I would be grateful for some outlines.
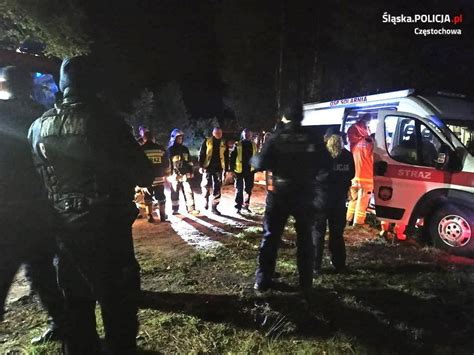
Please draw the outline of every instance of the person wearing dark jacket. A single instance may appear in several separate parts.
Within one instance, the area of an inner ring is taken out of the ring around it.
[[[290,215],[294,217],[297,236],[297,264],[299,275],[299,286],[304,296],[308,298],[312,289],[313,275],[314,248],[311,232],[314,222],[315,214],[318,214],[325,204],[326,200],[329,155],[322,142],[315,140],[307,129],[301,126],[301,121],[303,117],[302,105],[297,103],[286,109],[285,118],[291,121],[271,137],[270,141],[264,145],[262,151],[251,160],[252,165],[259,171],[271,170],[273,174],[273,182],[272,189],[268,191],[263,224],[263,237],[259,250],[254,288],[258,291],[265,291],[274,286],[272,279],[274,275],[278,249],[283,231]]]
[[[257,152],[257,145],[251,140],[252,136],[252,132],[248,129],[244,129],[241,134],[241,141],[236,142],[230,156],[230,169],[235,175],[235,187],[236,191],[235,200],[235,207],[238,213],[240,213],[243,206],[245,210],[250,211],[249,207],[252,191],[254,184],[254,168],[250,165],[250,160]],[[244,190],[246,194],[244,201]]]
[[[199,154],[199,161],[200,171],[202,174],[202,181],[201,183],[202,191],[205,201],[205,209],[209,209],[209,199],[212,191],[213,198],[211,207],[214,214],[219,215],[221,214],[217,208],[220,201],[222,182],[222,173],[228,170],[228,153],[226,145],[222,137],[223,132],[221,128],[215,127],[212,132],[212,136],[205,139],[201,146]]]
[[[55,211],[55,222],[58,235],[58,279],[66,301],[68,319],[63,348],[66,354],[100,354],[101,349],[96,327],[95,308],[96,300],[100,304],[105,333],[105,344],[111,354],[134,354],[136,350],[136,337],[138,329],[137,310],[137,298],[140,286],[139,266],[135,258],[131,230],[131,226],[137,215],[137,210],[132,201],[135,186],[150,186],[154,178],[151,164],[132,135],[129,127],[108,106],[98,99],[100,76],[103,70],[98,61],[86,56],[64,59],[60,72],[60,88],[63,93],[63,101],[34,122],[30,128],[29,139],[33,152],[34,162],[43,179],[50,202]]]
[[[165,222],[167,220],[167,216],[165,210],[166,199],[164,191],[165,178],[170,175],[170,163],[167,151],[163,146],[153,142],[151,132],[147,131],[143,133],[143,144],[140,146],[152,164],[155,178],[154,179],[152,185],[147,187],[144,192],[144,199],[149,223],[154,223],[153,210],[153,197],[158,201],[160,218],[161,222]]]
[[[351,181],[354,177],[355,173],[355,168],[353,156],[344,146],[342,134],[337,130],[329,128],[325,135],[324,139],[326,143],[326,147],[330,155],[331,166],[329,174],[328,184],[330,196],[328,196],[326,207],[322,211],[316,218],[313,234],[314,242],[316,251],[315,256],[315,273],[320,274],[324,247],[326,230],[327,224],[329,227],[329,249],[331,256],[331,262],[336,271],[341,271],[345,268],[346,262],[346,254],[343,234],[346,223],[346,215],[347,209],[346,205],[347,197],[347,193],[351,185]]]
[[[183,145],[184,133],[180,130],[176,128],[171,132],[168,150],[168,154],[170,161],[172,171],[172,175],[169,179],[170,185],[173,214],[179,214],[179,195],[181,190],[184,196],[187,212],[193,214],[199,214],[199,211],[195,209],[195,204],[194,195],[189,180],[193,178],[193,165],[190,154],[189,149]]]
[[[43,111],[43,107],[32,100],[31,95],[33,79],[29,73],[16,67],[6,67],[4,71],[4,85],[11,97],[7,100],[0,100],[0,227],[1,231],[0,242],[0,321],[3,317],[5,300],[14,277],[21,265],[25,264],[26,276],[33,289],[38,295],[43,306],[49,315],[49,328],[40,336],[33,339],[33,343],[59,339],[64,324],[64,301],[56,281],[56,272],[53,262],[56,251],[56,243],[51,228],[52,223],[51,218],[53,212],[48,203],[46,193],[35,170],[27,137],[28,127]]]

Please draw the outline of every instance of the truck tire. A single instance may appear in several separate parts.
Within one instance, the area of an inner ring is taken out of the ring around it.
[[[434,211],[429,220],[429,232],[435,246],[441,249],[445,250],[451,254],[459,256],[474,257],[474,211],[468,208],[452,204],[446,204]]]

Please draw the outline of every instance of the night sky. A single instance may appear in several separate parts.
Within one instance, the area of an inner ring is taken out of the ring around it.
[[[260,115],[273,115],[276,111],[274,102],[280,86],[282,102],[297,96],[306,102],[320,101],[388,91],[411,87],[431,91],[441,90],[473,94],[474,72],[471,67],[474,60],[473,34],[471,29],[474,4],[472,0],[437,0],[359,1],[337,0],[330,1],[302,0],[192,0],[80,1],[86,12],[87,22],[84,26],[93,41],[92,51],[105,61],[105,65],[112,74],[109,79],[113,93],[125,107],[145,88],[155,91],[164,82],[177,81],[181,86],[186,107],[193,118],[218,116],[225,119],[238,114],[229,99],[248,103],[252,110],[259,110],[258,105],[264,107]],[[399,24],[383,23],[381,16],[385,13],[392,15],[436,14],[463,15],[463,22],[457,25],[436,23],[430,24]],[[464,32],[462,36],[416,36],[413,32],[415,27],[431,28],[459,28]]]

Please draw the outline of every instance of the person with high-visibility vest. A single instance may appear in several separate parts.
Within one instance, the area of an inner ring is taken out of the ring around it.
[[[205,202],[204,208],[209,209],[209,199],[212,191],[213,197],[211,207],[214,214],[218,215],[222,214],[218,211],[217,207],[220,201],[222,182],[222,176],[223,172],[228,170],[228,156],[227,147],[222,137],[223,133],[221,127],[215,127],[212,132],[212,136],[205,139],[201,146],[199,154],[199,164],[202,177],[201,187]]]
[[[350,149],[354,159],[355,167],[355,176],[352,181],[352,185],[349,192],[349,203],[346,218],[348,225],[364,225],[366,218],[366,212],[371,196],[373,189],[373,152],[374,144],[369,127],[371,116],[369,113],[365,113],[348,130],[347,137],[350,145]]]
[[[252,140],[252,132],[246,128],[241,132],[241,141],[236,142],[230,156],[230,169],[235,175],[235,187],[236,191],[235,198],[235,207],[238,213],[240,213],[242,208],[250,212],[249,205],[253,187],[254,185],[254,168],[250,165],[250,160],[257,152],[257,145]],[[244,190],[246,195],[244,200]]]

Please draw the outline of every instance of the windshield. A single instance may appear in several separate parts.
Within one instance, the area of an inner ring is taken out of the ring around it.
[[[474,155],[474,122],[462,122],[464,123],[456,122],[446,122],[448,127],[451,131],[458,139],[464,146],[471,155]]]

